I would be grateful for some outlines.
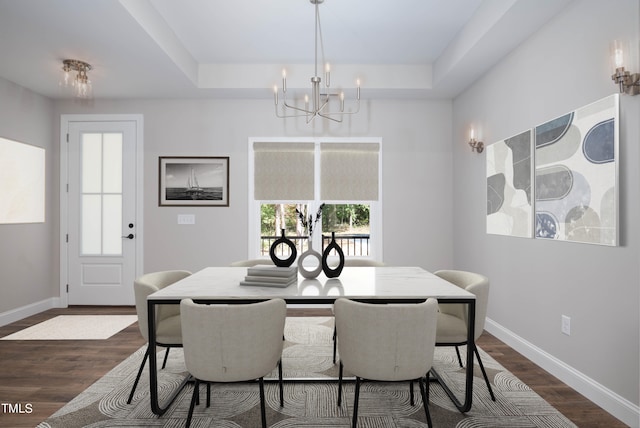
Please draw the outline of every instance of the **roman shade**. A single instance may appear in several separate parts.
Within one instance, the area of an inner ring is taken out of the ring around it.
[[[347,201],[376,201],[379,197],[378,193],[379,161],[380,143],[321,143],[320,147],[321,165],[320,177],[321,187],[321,200]]]
[[[253,145],[254,159],[254,200],[271,201],[309,201],[317,199],[327,201],[379,201],[379,182],[380,142],[261,142],[255,141]]]
[[[267,142],[254,142],[253,146],[254,154],[254,200],[314,200],[314,153],[315,147],[314,143],[289,143]]]

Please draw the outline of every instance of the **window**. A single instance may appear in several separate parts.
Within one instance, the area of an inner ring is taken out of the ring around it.
[[[81,255],[105,255],[116,256],[122,254],[122,199],[122,167],[123,133],[81,133],[81,140],[82,173],[81,182],[81,204],[82,208],[81,227]]]
[[[347,257],[361,257],[382,260],[381,209],[381,139],[249,139],[249,258],[268,257],[270,244],[281,235],[280,229],[285,228],[287,237],[295,242],[299,253],[308,248],[308,231],[301,226],[299,216],[316,218],[319,207],[324,204],[320,220],[313,225],[313,247],[321,251],[329,243],[332,231]],[[289,254],[279,254],[283,259]],[[281,250],[289,251],[284,245]]]

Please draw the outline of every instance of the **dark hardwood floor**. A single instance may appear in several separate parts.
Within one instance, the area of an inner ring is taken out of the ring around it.
[[[135,323],[109,339],[105,340],[61,341],[0,341],[0,427],[34,427],[48,417],[97,380],[145,343]],[[625,427],[625,425],[494,337],[485,332],[478,342],[479,346],[556,408],[580,427]],[[0,338],[58,315],[83,314],[135,314],[134,307],[71,307],[66,309],[53,309],[0,328]],[[326,309],[290,309],[289,314],[293,316],[325,316],[329,314]],[[10,413],[8,405],[13,409],[24,413]]]

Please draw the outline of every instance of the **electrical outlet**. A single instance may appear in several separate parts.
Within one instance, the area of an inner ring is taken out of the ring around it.
[[[180,225],[191,225],[195,224],[195,215],[191,214],[179,214],[177,218],[177,223]]]
[[[562,315],[561,320],[561,331],[563,334],[570,335],[571,325],[571,318],[565,315]]]

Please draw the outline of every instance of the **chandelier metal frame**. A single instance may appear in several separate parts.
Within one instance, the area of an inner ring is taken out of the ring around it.
[[[325,66],[325,84],[326,92],[322,92],[321,85],[322,80],[318,75],[318,42],[322,43],[322,38],[320,21],[319,6],[325,0],[310,0],[310,3],[315,4],[315,63],[314,76],[310,78],[312,88],[311,101],[306,93],[304,99],[305,108],[303,108],[289,103],[286,97],[287,93],[286,70],[283,70],[282,77],[282,90],[283,106],[285,111],[290,110],[294,112],[291,114],[280,114],[278,106],[279,102],[279,89],[277,85],[274,86],[274,94],[275,110],[277,118],[302,117],[306,117],[306,123],[309,123],[318,116],[336,122],[342,122],[345,115],[352,115],[358,113],[360,108],[360,79],[356,80],[356,95],[355,110],[351,111],[345,111],[345,97],[344,92],[330,92],[330,67],[327,62]],[[329,111],[331,98],[339,98],[340,110],[333,112]]]

